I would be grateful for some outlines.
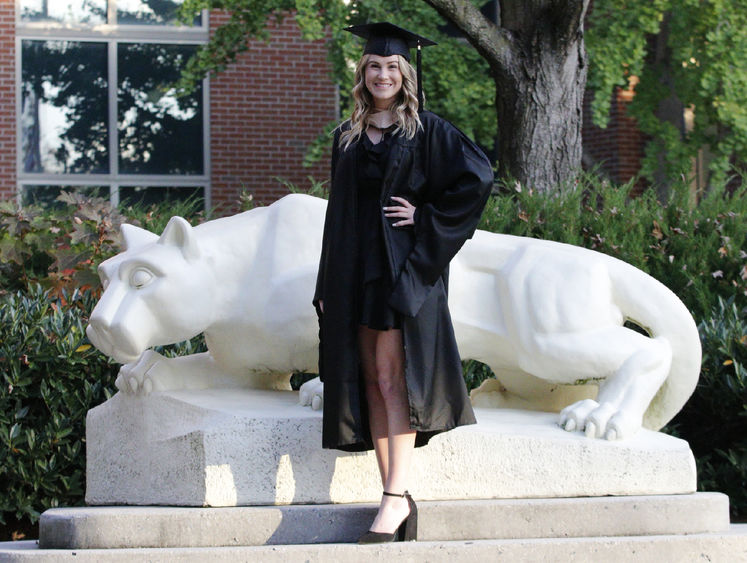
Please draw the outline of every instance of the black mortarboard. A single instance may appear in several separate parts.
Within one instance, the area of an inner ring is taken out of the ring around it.
[[[419,106],[422,110],[423,103],[421,65],[421,47],[436,45],[435,42],[387,22],[356,25],[344,29],[367,40],[363,54],[373,54],[385,57],[393,55],[400,55],[410,61],[410,48],[417,48],[417,66],[418,98]]]

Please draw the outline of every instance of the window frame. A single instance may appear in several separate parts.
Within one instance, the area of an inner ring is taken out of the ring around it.
[[[65,24],[57,22],[30,22],[21,20],[21,0],[16,0],[15,69],[16,135],[16,199],[21,204],[24,186],[47,185],[72,186],[109,186],[111,205],[119,205],[119,188],[123,186],[166,187],[203,187],[205,209],[211,209],[212,194],[210,178],[210,116],[209,77],[202,80],[203,148],[203,173],[199,175],[152,174],[121,174],[119,170],[118,95],[118,69],[117,52],[119,43],[153,43],[183,45],[204,45],[209,39],[209,10],[202,10],[201,25],[192,26],[115,24],[102,24],[93,26]],[[105,43],[107,48],[108,111],[107,124],[109,131],[109,174],[84,173],[80,174],[38,173],[25,172],[23,168],[22,139],[22,43],[27,40],[38,41],[73,41]],[[108,0],[107,8],[109,21],[116,21],[116,0]]]

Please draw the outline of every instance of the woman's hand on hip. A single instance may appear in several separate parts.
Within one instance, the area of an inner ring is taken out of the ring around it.
[[[396,222],[391,226],[398,227],[414,225],[414,215],[416,208],[405,199],[397,196],[392,196],[391,199],[400,204],[399,205],[393,206],[385,206],[383,209],[387,218],[398,218],[403,220]]]

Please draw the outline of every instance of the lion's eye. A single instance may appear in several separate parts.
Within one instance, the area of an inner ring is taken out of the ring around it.
[[[148,285],[154,278],[153,273],[148,270],[144,268],[137,268],[131,273],[130,278],[130,285],[136,289],[140,289]]]

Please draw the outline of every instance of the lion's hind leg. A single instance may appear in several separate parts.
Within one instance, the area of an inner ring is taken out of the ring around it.
[[[632,338],[629,334],[627,340],[632,339],[637,345],[616,371],[601,382],[597,400],[586,399],[573,404],[562,410],[559,417],[559,424],[568,431],[583,430],[587,436],[611,440],[627,438],[634,433],[642,426],[643,416],[652,400],[668,376],[671,363],[671,347],[665,338],[649,338],[635,333]]]

